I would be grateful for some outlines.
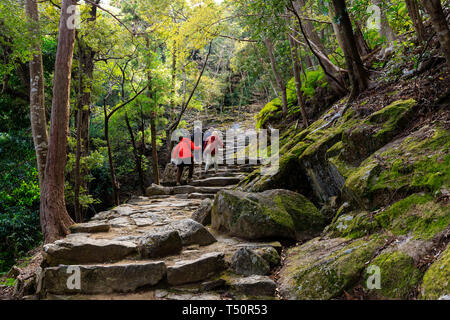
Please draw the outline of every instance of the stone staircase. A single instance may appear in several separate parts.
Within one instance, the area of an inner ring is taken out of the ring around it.
[[[190,218],[199,210],[208,212],[212,205],[211,199],[222,189],[232,188],[241,180],[245,172],[252,171],[253,165],[221,165],[218,174],[201,175],[196,165],[195,178],[190,185],[156,187],[152,192],[157,194],[145,197],[137,197],[111,210],[96,214],[90,222],[74,225],[69,236],[44,247],[44,262],[37,281],[37,294],[40,299],[245,299],[276,297],[276,284],[270,277],[272,269],[280,262],[281,243],[250,242],[222,234]]]

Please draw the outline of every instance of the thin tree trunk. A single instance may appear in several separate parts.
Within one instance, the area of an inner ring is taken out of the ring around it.
[[[159,185],[160,183],[159,170],[158,160],[157,145],[157,137],[156,120],[156,116],[155,111],[151,112],[150,121],[151,136],[152,152],[152,163],[153,171],[154,183]]]
[[[115,206],[120,204],[120,187],[118,182],[116,178],[115,169],[113,161],[112,150],[110,141],[109,136],[109,121],[112,116],[119,110],[127,105],[133,101],[147,89],[147,85],[145,87],[135,94],[133,97],[117,106],[108,114],[107,109],[107,102],[105,97],[103,100],[104,124],[104,131],[105,139],[107,143],[108,157],[110,169],[110,173],[111,181],[113,189],[113,194]]]
[[[449,28],[440,0],[422,0],[422,3],[425,9],[430,16],[433,27],[438,36],[441,45],[441,49],[447,61],[447,64],[450,69],[450,33]]]
[[[409,15],[413,24],[415,30],[419,41],[422,45],[425,41],[425,29],[423,23],[422,18],[419,11],[419,6],[417,0],[405,0]]]
[[[132,128],[130,124],[128,114],[126,110],[125,112],[125,120],[132,144],[133,152],[134,158],[135,156],[135,162],[136,170],[138,171],[140,187],[143,195],[144,193],[145,195],[145,186],[143,173],[142,169],[141,160],[142,159],[138,152],[135,137]]]
[[[47,124],[45,110],[44,78],[42,52],[40,40],[39,17],[37,0],[27,0],[26,5],[26,11],[28,20],[30,24],[30,34],[32,42],[33,59],[30,62],[30,116],[33,139],[36,153],[38,173],[39,175],[39,183],[42,187],[44,180],[44,176],[48,146],[48,139]]]
[[[158,159],[157,144],[157,136],[156,119],[157,115],[156,108],[157,110],[156,100],[154,103],[153,108],[150,104],[151,111],[150,109],[150,126],[151,134],[152,156],[152,163],[154,183],[158,185],[160,184],[159,171]],[[147,71],[148,83],[148,89],[147,94],[151,102],[152,99],[152,80],[151,71]],[[146,39],[147,50],[149,51],[150,47],[148,36]],[[144,131],[141,132],[144,134]]]
[[[291,51],[291,55],[293,64],[293,70],[295,82],[297,98],[300,109],[302,115],[304,127],[307,128],[309,124],[307,114],[306,114],[304,98],[301,89],[302,85],[301,81],[300,68],[300,62],[298,57],[297,46],[294,40],[288,35],[289,42]]]
[[[340,22],[340,31],[342,32],[342,36],[344,47],[344,54],[349,74],[352,90],[349,99],[350,101],[357,97],[361,92],[367,88],[369,80],[368,74],[363,65],[356,45],[356,41],[353,33],[352,26],[348,13],[345,0],[332,0],[336,14]]]
[[[286,90],[286,85],[284,81],[279,73],[277,69],[277,64],[275,58],[273,54],[273,45],[271,40],[267,38],[266,37],[263,41],[267,49],[270,62],[273,73],[279,90],[280,90],[282,101],[282,111],[284,116],[286,116],[288,112],[288,104]]]
[[[111,181],[113,189],[113,197],[114,205],[117,205],[116,206],[120,204],[120,188],[116,178],[115,170],[112,153],[111,145],[109,135],[109,119],[111,115],[112,114],[107,114],[106,100],[104,100],[104,107],[103,105],[104,113],[104,129],[105,139],[107,143],[108,157],[110,169],[110,173]]]
[[[47,155],[45,171],[45,181],[41,190],[42,194],[41,208],[41,225],[45,243],[53,242],[69,233],[69,227],[74,223],[67,212],[64,195],[64,191],[66,156],[70,103],[70,93],[71,73],[75,36],[75,28],[68,24],[71,17],[72,13],[68,10],[70,6],[76,5],[76,0],[62,0],[59,28],[58,43],[55,65],[51,120],[48,154]]]

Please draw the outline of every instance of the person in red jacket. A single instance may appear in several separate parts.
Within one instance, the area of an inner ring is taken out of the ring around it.
[[[223,147],[224,145],[222,141],[219,136],[218,132],[216,131],[215,131],[206,139],[205,144],[204,153],[205,165],[205,169],[204,173],[206,174],[208,171],[209,167],[213,164],[214,164],[215,172],[217,175],[218,169],[218,161],[217,157],[216,152],[217,151],[219,146]]]
[[[187,183],[189,183],[192,179],[194,167],[193,150],[198,150],[202,148],[194,146],[194,142],[187,138],[180,135],[179,139],[179,143],[175,147],[172,152],[172,160],[177,166],[177,175],[176,179],[177,181],[177,185],[181,185],[181,179],[185,165],[189,167],[189,173]]]

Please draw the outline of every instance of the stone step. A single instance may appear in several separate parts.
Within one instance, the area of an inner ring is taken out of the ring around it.
[[[226,269],[226,266],[223,253],[219,252],[212,252],[202,255],[199,259],[191,260],[179,261],[173,265],[167,268],[167,280],[170,285],[179,285],[197,282],[207,279],[216,274],[217,274]]]
[[[39,281],[38,290],[42,295],[53,294],[97,294],[101,293],[106,294],[116,292],[124,293],[128,292],[132,292],[141,287],[157,285],[164,277],[167,269],[165,263],[161,261],[153,262],[107,265],[62,265],[55,267],[45,268],[42,272]],[[76,280],[79,275],[79,282]]]
[[[208,198],[210,199],[214,199],[215,195],[216,194],[198,193],[192,193],[190,194],[176,194],[175,197],[181,199],[204,199]]]
[[[116,241],[112,240],[88,238],[82,234],[74,234],[69,237],[44,246],[45,261],[50,266],[55,266],[61,264],[71,265],[74,264],[99,263],[113,262],[118,261],[130,256],[137,255],[137,246],[134,242],[128,241]]]
[[[209,194],[214,194],[224,189],[229,189],[229,187],[198,187],[190,185],[183,185],[181,186],[177,186],[172,188],[172,193],[176,195],[177,194],[190,194],[194,193]]]
[[[199,180],[195,180],[190,183],[190,185],[194,186],[207,187],[218,187],[234,185],[240,182],[240,179],[235,177],[209,177],[211,178],[207,178]]]

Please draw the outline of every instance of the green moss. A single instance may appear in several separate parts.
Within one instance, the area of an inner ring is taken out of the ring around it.
[[[340,141],[335,144],[329,149],[328,149],[326,154],[327,158],[329,158],[337,156],[341,153],[344,148],[342,141]]]
[[[450,205],[436,203],[431,195],[425,194],[414,194],[406,198],[397,202],[384,211],[376,215],[375,218],[382,226],[397,235],[404,235],[412,232],[415,237],[427,240],[432,238],[432,237],[446,228],[450,225]]]
[[[270,119],[274,117],[275,113],[281,108],[282,103],[280,99],[279,98],[275,98],[275,99],[266,104],[265,106],[260,112],[257,118],[256,128],[263,128],[265,123]]]
[[[449,188],[450,178],[450,158],[449,147],[450,135],[448,131],[438,127],[433,129],[426,128],[413,134],[406,139],[397,141],[388,148],[372,155],[360,164],[358,169],[349,176],[345,184],[345,190],[348,200],[356,199],[358,203],[369,209],[374,209],[390,200],[396,195],[412,193],[420,191],[434,193],[444,188]]]
[[[339,172],[344,178],[347,178],[357,169],[346,162],[342,160],[340,156],[337,156],[335,157],[327,159],[336,167]]]
[[[407,100],[401,100],[394,102],[386,107],[372,114],[366,122],[373,124],[383,124],[383,128],[391,127],[395,125],[402,117],[414,107],[418,103],[413,99],[409,99]]]
[[[295,197],[284,195],[276,195],[273,200],[282,210],[281,211],[270,208],[268,214],[271,218],[275,220],[279,219],[291,226],[295,230],[299,230],[303,231],[308,229],[313,232],[319,231],[323,228],[325,221],[324,217],[314,205],[314,204],[302,196],[294,198]]]
[[[338,296],[358,282],[360,276],[360,272],[365,268],[365,263],[371,258],[374,253],[384,242],[384,237],[374,236],[367,240],[357,240],[337,250],[333,247],[325,249],[326,254],[319,257],[314,256],[316,251],[320,249],[320,241],[317,243],[318,247],[305,245],[298,250],[297,257],[294,255],[290,257],[290,261],[300,260],[299,264],[292,263],[287,271],[292,276],[295,283],[295,294],[297,299],[330,299]],[[315,257],[302,262],[308,255]]]
[[[360,238],[373,233],[380,229],[379,223],[375,220],[372,217],[368,212],[351,212],[351,213],[339,216],[332,224],[329,229],[330,233],[330,236],[339,237],[343,237],[351,239],[355,239]]]
[[[429,300],[430,299],[437,299],[442,296],[450,294],[450,246],[447,246],[446,250],[440,256],[431,266],[424,274],[423,281],[421,287],[421,293],[420,298]]]
[[[411,297],[422,277],[422,273],[415,267],[413,259],[403,252],[398,251],[390,252],[383,253],[376,257],[370,264],[370,266],[376,266],[380,268],[381,289],[372,289],[372,291],[376,296],[380,296],[384,298],[399,299],[406,299]],[[369,275],[366,269],[366,280]]]

